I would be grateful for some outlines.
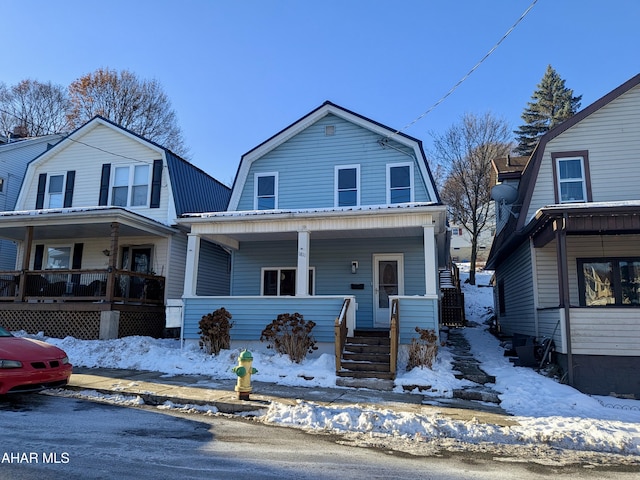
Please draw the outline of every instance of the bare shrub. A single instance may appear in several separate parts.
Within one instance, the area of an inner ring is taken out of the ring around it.
[[[417,327],[415,329],[420,336],[420,339],[412,339],[411,343],[408,350],[409,357],[407,366],[407,370],[410,370],[417,366],[431,368],[436,357],[438,349],[437,338],[436,332],[433,330],[428,330]]]
[[[232,316],[226,309],[222,307],[213,312],[202,317],[199,323],[199,329],[198,333],[200,336],[199,344],[201,349],[203,349],[209,354],[217,355],[221,350],[230,348],[230,330],[234,324],[230,321]]]
[[[276,320],[272,321],[261,333],[260,341],[268,342],[267,348],[274,348],[278,353],[288,355],[293,362],[299,363],[305,358],[307,354],[317,349],[316,342],[310,333],[316,324],[312,321],[305,321],[302,314],[297,313],[291,314],[287,313],[279,314]]]

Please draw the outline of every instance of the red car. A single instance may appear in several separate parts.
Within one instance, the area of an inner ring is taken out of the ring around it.
[[[14,336],[9,332],[0,326],[0,395],[11,393],[20,393],[40,390],[49,387],[59,387],[67,384],[73,369],[65,352],[59,348],[41,341]]]

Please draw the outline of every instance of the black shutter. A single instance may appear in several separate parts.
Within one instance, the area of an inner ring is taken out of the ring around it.
[[[159,208],[160,206],[161,187],[162,171],[163,165],[161,160],[154,160],[153,169],[152,183],[151,188],[151,195],[150,208]]]
[[[100,186],[99,195],[99,206],[105,206],[108,204],[109,186],[110,176],[110,172],[111,164],[102,164],[102,170]]]
[[[72,206],[72,200],[74,187],[75,175],[75,171],[68,171],[67,173],[66,180],[64,200],[63,207],[67,208]]]
[[[47,174],[44,173],[39,175],[37,192],[36,203],[35,209],[44,209],[45,190],[46,188]]]
[[[74,269],[81,269],[81,265],[83,250],[83,243],[76,243],[75,245],[74,243],[73,253],[72,264],[71,268]]]
[[[34,265],[34,270],[42,270],[44,253],[44,246],[43,244],[39,244],[35,246]]]

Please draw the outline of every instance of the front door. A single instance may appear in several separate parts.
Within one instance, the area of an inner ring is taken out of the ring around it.
[[[122,269],[133,272],[147,274],[151,273],[151,247],[124,247],[122,253]],[[143,298],[144,294],[144,289],[145,279],[140,277],[130,276],[127,283],[125,281],[123,296],[131,298]]]
[[[388,328],[390,320],[390,296],[404,294],[404,283],[403,254],[377,254],[373,256],[374,274],[374,327],[381,328]]]

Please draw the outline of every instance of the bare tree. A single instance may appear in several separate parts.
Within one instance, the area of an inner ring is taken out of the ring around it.
[[[98,114],[148,139],[168,148],[181,155],[187,154],[181,130],[177,123],[177,118],[168,98],[156,80],[141,80],[134,73],[124,70],[119,72],[105,68],[85,75],[74,81],[69,87],[71,106],[68,113],[68,119],[74,126],[78,127]]]
[[[441,195],[443,202],[447,204],[451,216],[458,221],[471,236],[471,260],[469,282],[475,286],[475,273],[479,236],[493,221],[490,193],[491,187],[491,159],[506,155],[511,149],[511,134],[508,123],[487,113],[481,116],[466,113],[459,123],[449,128],[444,135],[434,137],[434,146],[437,160],[446,173]]]
[[[66,132],[71,128],[67,120],[66,113],[69,103],[65,88],[50,82],[44,83],[34,80],[26,79],[9,88],[4,85],[0,85],[0,127],[3,132],[14,133],[24,136],[38,136],[48,134]]]

